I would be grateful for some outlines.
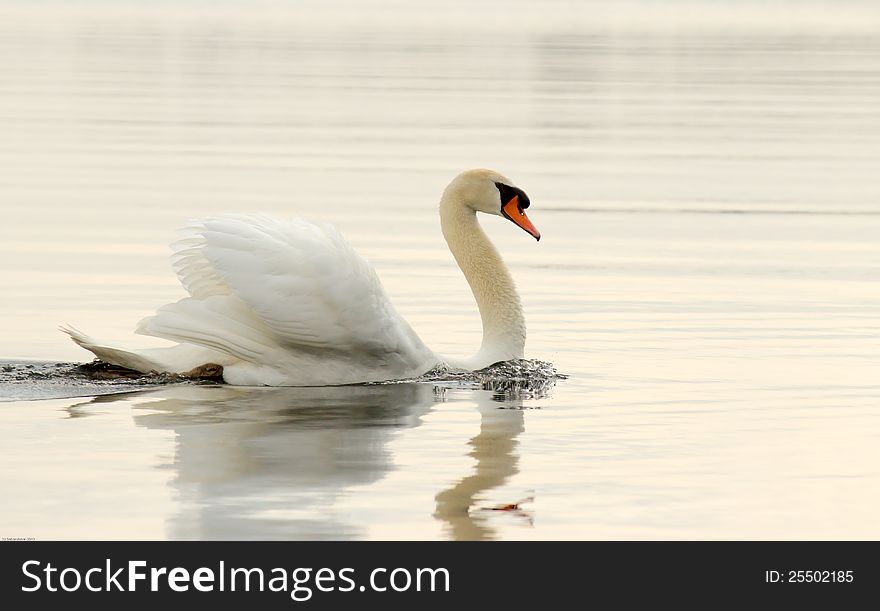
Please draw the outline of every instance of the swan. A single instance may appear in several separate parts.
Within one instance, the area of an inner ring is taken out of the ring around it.
[[[475,356],[461,360],[440,357],[427,347],[391,303],[372,265],[352,248],[333,225],[299,219],[284,221],[261,215],[223,215],[192,221],[172,247],[173,268],[190,296],[163,307],[137,324],[136,333],[179,342],[171,347],[132,350],[110,347],[69,326],[60,327],[74,342],[108,363],[145,373],[150,371],[184,373],[209,365],[221,367],[224,381],[234,385],[285,386],[320,386],[382,381],[419,376],[441,363],[457,369],[476,370],[500,361],[523,358],[526,328],[520,299],[511,275],[477,219],[476,212],[504,217],[540,241],[540,234],[526,214],[530,198],[510,180],[495,171],[479,169],[462,172],[446,187],[439,204],[441,231],[477,302],[484,336]]]

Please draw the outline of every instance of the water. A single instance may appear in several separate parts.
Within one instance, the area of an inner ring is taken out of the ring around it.
[[[268,3],[257,11],[231,1],[211,10],[196,2],[152,6],[92,1],[76,5],[0,3],[0,286],[0,357],[10,360],[88,360],[56,327],[68,322],[104,340],[138,346],[160,343],[131,335],[135,321],[183,295],[166,259],[175,228],[191,217],[225,211],[297,214],[333,222],[375,266],[396,306],[434,350],[467,356],[479,345],[480,325],[471,296],[440,236],[435,204],[449,179],[466,167],[494,166],[528,192],[541,243],[496,218],[483,222],[518,281],[529,326],[527,357],[547,361],[567,376],[545,393],[507,393],[455,381],[315,389],[258,389],[192,385],[107,387],[0,386],[2,535],[41,538],[394,538],[415,539],[726,538],[879,538],[875,509],[880,499],[880,247],[880,14],[867,3],[778,3],[765,11],[756,5],[680,2],[675,12],[648,2],[604,4],[437,5],[435,13],[413,7]]]

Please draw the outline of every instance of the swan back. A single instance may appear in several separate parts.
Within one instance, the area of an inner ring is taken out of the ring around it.
[[[287,222],[259,215],[229,215],[198,220],[185,230],[186,237],[175,244],[175,268],[190,297],[166,306],[139,324],[138,333],[205,346],[242,360],[242,367],[226,367],[225,378],[234,383],[265,383],[265,370],[250,381],[251,373],[268,366],[278,372],[277,384],[338,384],[389,379],[420,374],[436,363],[436,358],[394,308],[371,264],[357,253],[331,224],[314,224],[298,218]]]

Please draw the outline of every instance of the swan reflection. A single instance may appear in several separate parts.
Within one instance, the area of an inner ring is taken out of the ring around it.
[[[130,400],[136,426],[175,432],[175,449],[169,466],[173,471],[174,510],[167,520],[167,536],[172,539],[330,539],[362,538],[367,535],[368,516],[359,516],[352,502],[354,487],[367,486],[384,478],[394,467],[394,458],[388,444],[400,430],[418,427],[437,401],[474,402],[481,416],[480,432],[469,441],[475,469],[436,496],[435,517],[445,523],[447,536],[454,539],[488,539],[496,536],[484,495],[509,481],[518,471],[517,436],[525,430],[521,402],[505,400],[486,390],[457,389],[449,398],[443,384],[403,383],[387,385],[299,388],[252,388],[221,386],[172,386],[153,391],[102,396],[68,408],[71,416],[90,414],[95,405]]]
[[[176,440],[172,466],[177,509],[167,522],[169,539],[342,539],[362,536],[353,517],[338,509],[345,505],[337,502],[349,487],[370,484],[382,478],[392,467],[392,457],[386,446],[398,429],[417,426],[435,401],[430,384],[305,388],[264,388],[177,386],[137,395],[134,420],[137,426],[174,431]],[[98,397],[92,404],[132,398],[132,394]]]

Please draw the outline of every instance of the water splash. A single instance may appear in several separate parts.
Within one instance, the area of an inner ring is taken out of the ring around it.
[[[422,375],[415,378],[375,383],[382,384],[421,382],[429,382],[460,387],[494,391],[499,396],[505,398],[544,398],[560,378],[565,380],[568,376],[558,373],[553,363],[532,359],[514,359],[496,363],[480,370],[472,371],[451,368],[441,364]]]
[[[160,385],[177,384],[211,384],[222,383],[222,378],[195,378],[180,374],[153,372],[145,374],[96,360],[89,363],[0,361],[0,398],[8,400],[107,394],[140,390]],[[451,387],[490,390],[499,398],[544,398],[559,379],[568,377],[558,373],[552,363],[538,360],[518,359],[496,363],[478,371],[468,371],[440,365],[415,378],[371,383],[381,385],[411,383],[431,383],[444,390]]]
[[[145,374],[95,360],[89,363],[0,361],[0,401],[59,398],[120,393],[147,389],[156,386],[181,383],[197,384],[213,383],[213,380],[193,380],[175,374],[154,372]]]

